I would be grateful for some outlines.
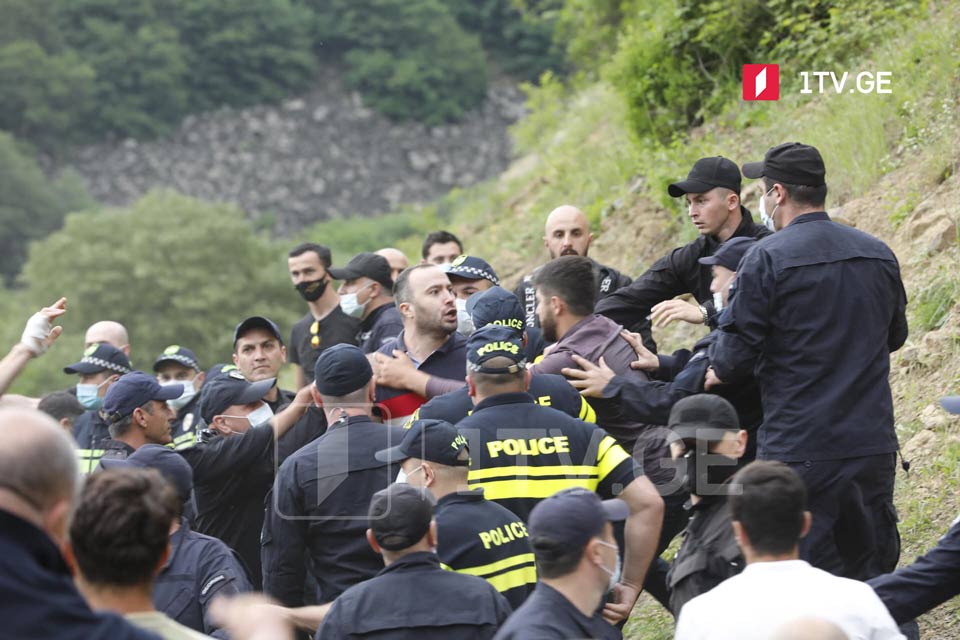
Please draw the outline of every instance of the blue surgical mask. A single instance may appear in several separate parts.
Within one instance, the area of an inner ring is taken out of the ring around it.
[[[77,397],[78,402],[85,408],[89,410],[98,410],[102,408],[103,404],[103,397],[99,396],[99,389],[104,385],[110,382],[111,378],[108,379],[99,384],[91,383],[79,383],[76,385]]]

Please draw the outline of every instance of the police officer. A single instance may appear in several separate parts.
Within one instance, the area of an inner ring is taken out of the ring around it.
[[[170,345],[156,359],[152,366],[160,385],[181,384],[184,392],[178,397],[167,402],[177,414],[172,425],[173,446],[178,449],[188,447],[196,443],[200,425],[199,401],[206,374],[201,368],[194,351],[179,345]]]
[[[616,499],[603,501],[594,493],[581,488],[571,488],[548,497],[535,506],[530,515],[528,528],[540,579],[532,595],[513,615],[495,636],[495,640],[524,640],[528,638],[620,640],[620,630],[610,624],[615,618],[611,604],[601,607],[604,597],[620,579],[621,564],[612,523],[628,519],[630,510],[624,502]]]
[[[402,320],[393,299],[393,280],[390,266],[386,259],[374,253],[360,253],[355,256],[342,268],[330,267],[329,272],[333,278],[343,281],[338,291],[341,309],[346,315],[360,320],[358,345],[364,353],[371,353],[376,351],[387,342],[398,335],[403,329]]]
[[[103,443],[110,437],[108,424],[100,412],[107,389],[122,375],[131,371],[129,360],[121,350],[108,343],[88,345],[81,360],[64,368],[65,373],[79,376],[79,381],[76,387],[77,398],[87,411],[76,419],[73,426],[73,436],[78,445],[77,453],[81,473],[90,473],[96,468],[103,453]]]
[[[154,583],[153,602],[156,609],[183,625],[216,638],[230,638],[214,621],[209,612],[210,603],[218,596],[226,596],[252,591],[252,585],[240,560],[228,546],[218,539],[192,531],[182,512],[172,522],[170,541],[170,554]],[[102,460],[103,468],[130,467],[157,469],[176,489],[181,505],[185,508],[189,500],[193,482],[193,473],[188,463],[179,455],[168,447],[148,444],[140,448],[125,460]]]
[[[351,345],[337,345],[324,351],[316,361],[314,400],[322,407],[330,426],[326,433],[288,458],[280,467],[273,489],[273,498],[263,528],[263,590],[286,606],[302,606],[304,596],[306,555],[320,590],[318,603],[331,602],[350,586],[374,576],[380,568],[380,559],[364,541],[365,514],[372,495],[390,484],[397,477],[397,467],[378,461],[373,454],[400,442],[403,431],[374,422],[371,418],[374,391],[373,374],[369,361],[359,348]]]
[[[491,325],[513,328],[521,339],[527,361],[532,361],[531,355],[531,335],[540,336],[540,328],[525,328],[522,309],[515,295],[500,287],[492,287],[487,290],[476,294],[467,301],[467,310],[471,314],[472,324],[478,329]],[[563,376],[552,374],[535,374],[531,377],[528,391],[538,404],[551,407],[587,422],[596,423],[596,413],[589,403],[567,381]],[[418,409],[406,422],[405,429],[415,420],[421,418],[441,419],[454,425],[471,413],[473,406],[468,389],[466,385],[454,391],[437,396]],[[542,351],[542,337],[540,343]]]
[[[671,197],[685,197],[689,215],[700,235],[697,239],[672,251],[658,260],[629,286],[618,290],[597,304],[596,312],[643,335],[644,342],[651,351],[656,351],[647,317],[653,309],[653,320],[662,322],[681,319],[715,328],[719,312],[714,305],[710,289],[711,270],[698,259],[714,254],[723,243],[734,237],[764,238],[772,232],[764,226],[754,223],[750,213],[740,202],[741,178],[739,169],[731,160],[719,156],[698,159],[686,179],[669,185],[668,192]],[[697,305],[671,299],[683,294],[692,294]]]
[[[831,220],[823,209],[827,190],[823,158],[815,148],[799,143],[786,143],[770,149],[761,162],[744,164],[744,176],[765,179],[760,214],[778,229],[746,255],[740,265],[729,308],[720,316],[720,333],[712,350],[706,388],[756,376],[763,400],[764,423],[759,435],[757,458],[785,462],[805,479],[814,525],[800,544],[800,556],[818,568],[849,578],[865,579],[894,569],[900,552],[893,496],[897,444],[889,379],[890,353],[903,345],[907,335],[906,298],[896,257],[881,240]]]
[[[449,639],[476,640],[493,638],[497,629],[507,618],[511,609],[506,600],[488,583],[474,576],[443,570],[435,550],[438,544],[437,526],[433,521],[433,498],[425,491],[403,484],[396,484],[376,493],[370,502],[366,538],[371,548],[381,556],[385,567],[376,576],[349,589],[334,602],[316,635],[317,640],[339,640],[345,638],[443,640]]]
[[[619,496],[627,502],[631,511],[625,530],[625,573],[613,605],[620,619],[626,618],[636,599],[657,543],[663,516],[663,502],[646,476],[636,476],[633,459],[603,430],[550,408],[539,406],[527,392],[529,376],[515,331],[509,328],[490,325],[473,334],[467,344],[469,390],[475,404],[473,413],[456,425],[470,443],[471,459],[469,482],[470,488],[483,488],[487,498],[502,504],[525,520],[539,500],[564,488],[583,487],[607,497]]]
[[[172,443],[171,428],[174,415],[167,401],[180,395],[183,390],[180,384],[161,386],[154,377],[140,371],[133,371],[120,377],[108,390],[104,399],[103,416],[109,424],[110,439],[104,442],[104,453],[101,459],[124,459],[146,444],[166,445]]]
[[[670,609],[676,618],[687,601],[711,589],[724,580],[742,571],[745,562],[734,535],[730,510],[726,499],[730,486],[728,481],[741,466],[740,461],[746,448],[747,432],[740,428],[736,412],[729,402],[714,394],[699,394],[679,400],[672,410],[668,426],[675,440],[671,445],[672,458],[680,461],[685,488],[691,493],[689,507],[692,515],[683,534],[683,540],[666,578],[670,592]]]
[[[563,255],[576,255],[587,257],[590,245],[593,239],[588,219],[582,211],[571,205],[563,205],[553,210],[547,218],[545,226],[544,245],[547,249],[551,260]],[[591,260],[595,279],[595,303],[628,285],[632,282],[630,277],[614,269]],[[523,277],[514,292],[523,305],[525,312],[525,321],[528,328],[540,326],[536,310],[537,306],[534,283],[536,271]]]
[[[201,417],[215,434],[206,442],[177,451],[192,467],[194,479],[194,494],[197,511],[196,525],[199,531],[222,540],[238,553],[245,564],[255,585],[260,586],[260,532],[263,525],[265,497],[272,484],[275,466],[275,442],[284,436],[302,415],[309,398],[308,388],[303,389],[292,404],[279,414],[273,415],[263,398],[276,383],[272,378],[249,383],[240,371],[233,369],[222,373],[206,381],[201,401]]]
[[[437,553],[444,568],[485,579],[505,597],[514,609],[520,606],[532,590],[537,578],[534,560],[523,521],[509,510],[484,498],[482,489],[468,490],[469,451],[466,440],[450,423],[438,420],[417,420],[396,447],[376,453],[377,459],[385,462],[400,463],[409,484],[427,489],[437,501],[435,509],[438,539]]]

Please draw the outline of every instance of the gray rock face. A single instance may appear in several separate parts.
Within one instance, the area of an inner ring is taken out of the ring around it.
[[[455,186],[466,186],[502,172],[509,162],[512,147],[506,127],[524,115],[523,96],[512,84],[491,84],[486,101],[460,122],[431,128],[417,123],[394,123],[363,106],[359,95],[344,88],[335,72],[325,71],[311,93],[272,107],[261,106],[242,110],[225,109],[186,118],[176,132],[166,139],[144,142],[126,140],[79,149],[68,161],[80,174],[93,197],[108,205],[126,205],[154,187],[166,187],[205,200],[235,203],[248,212],[274,214],[277,233],[287,234],[315,221],[336,216],[384,212],[401,203],[421,202],[436,198]]]

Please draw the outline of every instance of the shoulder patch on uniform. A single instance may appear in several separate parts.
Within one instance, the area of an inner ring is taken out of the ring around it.
[[[201,590],[201,595],[206,596],[211,588],[215,585],[226,580],[226,576],[223,574],[219,574],[205,583]]]

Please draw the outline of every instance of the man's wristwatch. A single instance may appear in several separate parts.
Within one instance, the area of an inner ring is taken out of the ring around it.
[[[703,323],[706,327],[707,324],[708,326],[709,314],[706,308],[702,305],[698,305],[698,307],[703,317]]]

